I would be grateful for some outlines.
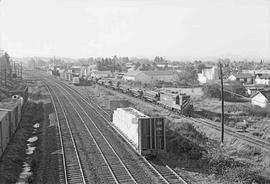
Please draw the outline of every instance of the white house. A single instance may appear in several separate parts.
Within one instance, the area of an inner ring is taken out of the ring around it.
[[[264,74],[260,76],[258,75],[256,76],[255,81],[256,84],[260,84],[269,85],[270,83],[270,74]]]
[[[246,84],[253,84],[253,75],[249,73],[241,73],[239,74],[233,74],[228,77],[228,79],[232,81],[236,81],[236,80]]]
[[[261,107],[263,108],[267,106],[269,102],[270,98],[270,91],[258,91],[258,92],[252,95],[251,98],[251,103],[252,105],[256,105]]]
[[[218,79],[218,70],[217,66],[206,66],[202,69],[202,73],[198,73],[198,81],[201,83],[206,83],[207,81],[216,80]]]

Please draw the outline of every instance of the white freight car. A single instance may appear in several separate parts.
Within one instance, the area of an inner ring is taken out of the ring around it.
[[[151,118],[142,113],[135,109],[130,107],[125,108],[118,108],[114,111],[113,116],[113,122],[116,127],[127,137],[128,137],[134,146],[134,147],[140,154],[145,156],[150,155],[156,155],[162,152],[166,152],[166,142],[165,123],[164,118]]]

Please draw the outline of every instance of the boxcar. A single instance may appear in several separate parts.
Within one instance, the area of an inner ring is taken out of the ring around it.
[[[1,146],[0,151],[0,155],[2,155],[2,154],[6,148],[7,145],[9,141],[9,121],[8,112],[4,111],[0,111],[0,148]]]
[[[15,132],[16,129],[18,125],[21,120],[21,113],[22,107],[20,101],[16,99],[7,99],[4,101],[0,102],[0,110],[7,111],[13,111],[15,115],[14,120],[15,118],[14,122],[15,120],[15,125],[13,128],[13,124],[11,128],[12,130],[10,131]]]
[[[151,118],[147,116],[133,108],[128,107],[126,108],[118,108],[114,111],[112,120],[114,124],[124,135],[132,144],[134,149],[140,154],[144,156],[156,155],[163,152],[166,152],[166,143],[165,124],[165,119],[160,117],[156,118]]]

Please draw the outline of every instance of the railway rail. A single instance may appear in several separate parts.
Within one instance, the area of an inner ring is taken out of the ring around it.
[[[81,161],[78,154],[78,150],[72,133],[69,124],[66,114],[66,113],[63,108],[63,107],[58,98],[54,93],[54,92],[50,90],[48,86],[46,84],[46,87],[51,97],[52,104],[56,115],[57,125],[58,123],[58,128],[60,143],[63,169],[61,170],[60,171],[60,182],[65,184],[70,183],[81,183],[85,184],[86,180],[83,171]]]
[[[147,160],[143,157],[140,158],[147,164],[145,166],[150,170],[158,177],[160,178],[160,183],[183,183],[183,184],[187,183],[184,179],[179,176],[176,172],[167,165],[163,164],[162,161],[151,160]],[[76,99],[78,99],[78,98],[86,103],[87,103],[88,106],[90,106],[92,111],[94,111],[102,117],[102,119],[106,121],[117,133],[121,134],[113,125],[110,121],[110,114],[103,109],[97,104],[92,104],[84,97],[77,91],[73,88],[65,84],[65,89],[62,85],[62,89],[65,90],[69,90],[69,92],[75,92],[77,97]],[[129,141],[124,138],[127,143],[131,144]]]
[[[256,146],[263,148],[268,149],[270,150],[270,143],[266,141],[259,139],[258,139],[253,136],[245,135],[247,134],[243,133],[237,132],[233,130],[228,127],[226,127],[225,130],[226,133],[231,136],[244,140],[246,142],[251,143]],[[221,124],[217,124],[217,122],[212,122],[214,121],[202,119],[190,118],[191,119],[195,122],[201,123],[206,125],[207,126],[208,126],[219,131],[221,130]]]
[[[61,91],[58,87],[54,87],[54,91],[59,94],[61,93],[61,96],[59,95],[60,100],[63,104],[63,109],[68,109],[69,115],[75,118],[70,122],[77,125],[73,125],[72,129],[74,132],[75,126],[80,130],[75,133],[78,134],[82,134],[81,141],[86,142],[86,144],[82,149],[88,149],[87,152],[88,154],[92,154],[92,159],[84,161],[88,162],[94,162],[94,159],[96,159],[96,166],[95,170],[100,167],[99,177],[103,177],[101,182],[110,183],[137,183],[133,177],[127,169],[109,144],[101,133],[97,129],[95,130],[93,125],[90,129],[88,125],[90,124],[86,125],[86,121],[87,117],[82,113],[86,113],[75,106],[73,101],[67,96],[68,94]],[[78,137],[77,140],[78,142]],[[81,183],[83,182],[78,182]]]

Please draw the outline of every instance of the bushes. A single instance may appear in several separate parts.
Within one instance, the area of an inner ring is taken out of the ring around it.
[[[236,102],[234,101],[243,102],[249,101],[244,98],[240,97],[246,95],[246,90],[244,86],[240,83],[236,82],[232,82],[224,84],[224,100],[227,101],[231,101]],[[203,91],[206,97],[217,98],[221,98],[221,88],[220,84],[216,83],[208,83],[203,86]]]

